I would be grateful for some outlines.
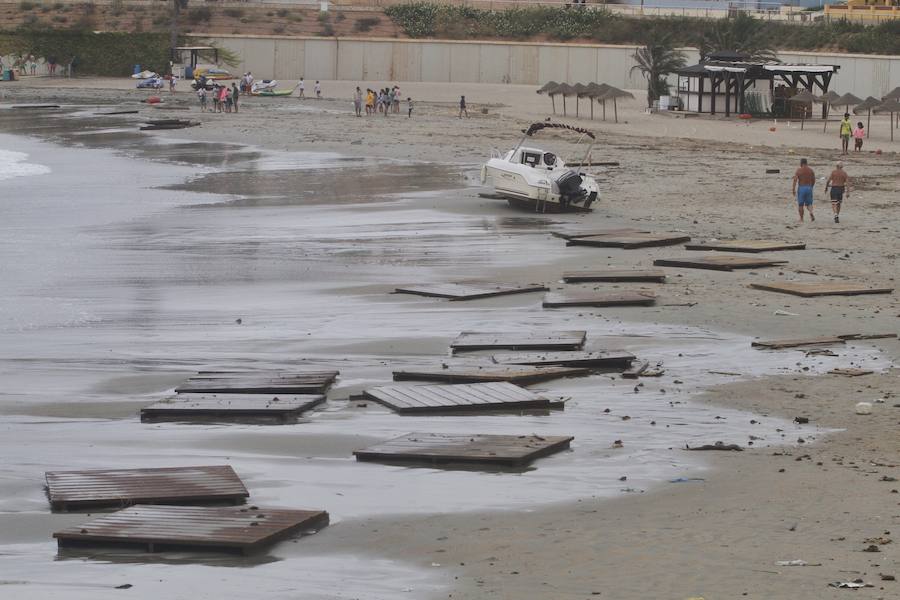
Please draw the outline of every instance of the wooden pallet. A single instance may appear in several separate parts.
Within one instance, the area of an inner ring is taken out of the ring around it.
[[[210,466],[132,469],[115,469],[47,472],[45,476],[49,501],[53,510],[60,511],[101,507],[119,507],[137,504],[183,504],[205,502],[243,502],[249,495],[245,486],[230,466]]]
[[[769,260],[753,257],[722,255],[691,258],[667,259],[660,259],[654,260],[654,266],[689,268],[728,271],[742,269],[763,268],[785,264],[789,261]]]
[[[381,386],[366,389],[363,393],[364,397],[384,405],[400,414],[409,414],[496,411],[516,411],[524,409],[547,409],[554,406],[550,399],[507,382],[443,385],[415,385]]]
[[[544,381],[566,377],[582,376],[590,374],[591,370],[587,368],[575,368],[559,366],[497,365],[487,365],[483,366],[471,365],[460,366],[452,365],[445,368],[441,367],[397,370],[392,373],[395,381],[438,381],[448,383],[471,383],[504,381],[519,385],[528,385]]]
[[[119,545],[142,546],[151,552],[174,548],[197,548],[250,553],[295,533],[321,529],[329,524],[328,512],[316,510],[294,510],[247,507],[203,507],[138,505],[53,533],[60,547],[91,545]]]
[[[637,270],[619,269],[617,270],[602,270],[565,272],[563,275],[563,281],[567,283],[598,282],[654,282],[663,283],[666,279],[666,275],[664,271],[656,269],[648,270]]]
[[[288,422],[297,419],[300,415],[325,401],[326,397],[320,394],[288,395],[256,394],[205,394],[183,393],[140,409],[141,420],[147,422],[161,421],[216,420],[266,420],[280,422]]]
[[[553,231],[551,235],[567,240],[600,236],[615,236],[637,234],[647,234],[651,231],[631,228],[619,228],[617,229],[583,230],[567,231],[563,230],[559,231]]]
[[[551,293],[546,295],[542,303],[544,308],[569,307],[600,307],[623,306],[647,306],[655,304],[656,296],[651,292],[643,292],[639,291],[629,292],[601,292],[585,291],[583,292],[573,292]]]
[[[448,299],[452,301],[462,301],[516,294],[544,291],[548,288],[544,285],[532,284],[528,285],[506,284],[482,284],[447,283],[443,284],[428,284],[402,287],[394,289],[396,293]]]
[[[690,236],[677,234],[632,233],[617,235],[598,235],[586,237],[571,238],[567,241],[567,245],[572,246],[582,245],[587,246],[620,248],[625,249],[635,249],[649,247],[674,245],[690,241]]]
[[[512,353],[495,354],[491,357],[497,364],[509,364],[543,366],[550,366],[555,365],[560,366],[598,368],[627,368],[636,357],[626,351],[609,351],[590,352],[578,351],[550,352]]]
[[[393,463],[423,463],[430,465],[472,464],[485,465],[497,465],[516,468],[525,466],[538,458],[567,449],[574,438],[570,436],[504,435],[487,435],[483,434],[459,435],[428,433],[412,433],[354,452],[357,460]]]
[[[839,282],[807,283],[791,282],[775,282],[771,283],[750,283],[751,288],[806,297],[815,297],[833,295],[889,294],[893,292],[893,288],[881,287],[872,287],[862,284]]]
[[[708,251],[729,251],[734,252],[757,253],[771,251],[801,250],[806,248],[806,244],[801,242],[787,242],[775,240],[721,240],[714,242],[705,242],[685,245],[685,249],[689,250]]]
[[[580,350],[586,341],[586,331],[528,332],[483,332],[463,331],[451,344],[451,350],[455,352],[466,351],[503,349],[512,350]]]
[[[269,371],[246,372],[230,371],[206,371],[192,377],[174,390],[179,393],[232,394],[323,394],[335,380],[339,373],[338,371],[315,371],[293,372]]]

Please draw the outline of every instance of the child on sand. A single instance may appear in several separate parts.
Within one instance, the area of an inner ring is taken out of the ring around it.
[[[861,151],[863,144],[863,140],[865,136],[865,132],[864,127],[862,122],[858,122],[856,129],[853,130],[852,135],[854,139],[854,151]]]

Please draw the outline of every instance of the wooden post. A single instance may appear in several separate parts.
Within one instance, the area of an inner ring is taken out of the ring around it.
[[[704,83],[705,77],[701,74],[699,78],[698,85],[698,99],[697,112],[702,114],[703,102],[703,97]]]
[[[725,113],[728,118],[731,114],[731,79],[730,75],[727,71],[724,77],[725,85],[725,95],[726,109]]]
[[[718,84],[717,83],[717,77],[715,73],[711,77],[711,109],[710,114],[716,114],[716,100]]]

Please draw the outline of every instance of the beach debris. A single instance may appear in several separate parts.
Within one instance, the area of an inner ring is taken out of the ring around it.
[[[24,110],[38,110],[55,109],[59,109],[61,105],[55,104],[20,104],[18,105],[12,105],[11,109]]]
[[[858,402],[854,408],[856,415],[870,415],[872,411],[872,404],[868,402]]]
[[[506,353],[495,354],[491,357],[494,363],[505,364],[544,366],[586,367],[595,368],[627,368],[635,360],[635,356],[628,352],[617,350],[606,350],[594,352],[587,352],[581,351]]]
[[[812,297],[836,295],[891,294],[894,288],[884,287],[873,287],[866,284],[858,284],[832,281],[819,283],[782,281],[784,282],[758,283],[750,283],[749,287],[756,289],[805,297]]]
[[[781,310],[777,310],[773,312],[774,316],[789,316],[793,317],[796,316],[800,316],[796,313],[792,313],[787,311]]]
[[[687,478],[689,477],[679,477],[674,479],[669,480],[669,483],[678,483],[697,482],[701,482],[706,480],[703,478],[693,477]]]
[[[553,401],[547,397],[506,382],[442,385],[405,385],[379,386],[366,389],[362,394],[368,399],[384,405],[401,414],[437,413],[560,408],[564,407],[564,403]]]
[[[653,261],[654,266],[674,267],[726,271],[732,271],[738,269],[762,268],[787,264],[787,261],[773,260],[743,256],[722,255],[691,258],[659,259]]]
[[[713,239],[705,242],[684,245],[686,250],[709,251],[726,251],[735,252],[758,253],[769,251],[801,250],[806,248],[806,244],[802,242],[788,242],[777,240],[719,240]]]
[[[881,552],[881,551],[878,545],[874,544],[871,544],[862,550],[863,552],[876,553]]]
[[[443,365],[439,368],[411,368],[394,371],[393,375],[394,381],[439,381],[449,383],[473,383],[505,381],[519,385],[526,385],[565,377],[582,376],[591,374],[591,369],[583,367],[508,365],[485,364],[487,365]]]
[[[690,236],[678,234],[636,233],[620,234],[596,235],[585,237],[570,238],[567,242],[568,247],[580,245],[600,247],[610,247],[626,249],[635,249],[649,247],[674,245],[690,241]]]
[[[304,413],[324,402],[326,398],[323,394],[276,395],[266,394],[209,394],[181,393],[141,409],[140,414],[142,422],[175,421],[206,421],[210,420],[251,421],[262,420],[278,423],[286,423],[294,421]]]
[[[339,375],[339,371],[313,370],[298,370],[288,371],[200,371],[174,390],[178,393],[230,394],[322,394],[329,388]]]
[[[856,580],[845,582],[832,582],[827,585],[830,587],[852,589],[856,589],[870,587],[874,587],[874,585],[865,582],[861,579],[856,579]]]
[[[620,228],[618,229],[584,230],[568,231],[552,231],[551,235],[568,240],[587,237],[602,236],[628,235],[637,233],[644,234],[652,233],[648,230],[630,228]]]
[[[127,584],[122,584],[114,587],[114,589],[129,589],[133,587],[133,586],[134,585],[130,584],[125,583]]]
[[[822,563],[809,563],[806,561],[798,559],[793,560],[781,560],[774,563],[777,566],[796,566],[800,567],[807,566],[822,566]]]
[[[726,444],[722,441],[718,441],[713,444],[708,444],[700,446],[691,447],[686,444],[684,449],[692,451],[743,451],[743,448],[736,444]]]
[[[780,169],[773,168],[771,169],[766,169],[765,172],[767,174],[776,174],[780,173]],[[775,131],[776,129],[777,128],[774,127],[770,128],[770,131]]]
[[[610,292],[581,292],[547,293],[541,305],[546,308],[575,307],[589,306],[594,307],[625,306],[649,306],[655,304],[656,296],[652,292],[636,291]]]
[[[849,377],[856,377],[872,374],[875,372],[871,370],[855,368],[835,368],[831,370],[830,369],[829,374],[846,376]]]
[[[574,438],[570,436],[506,435],[475,434],[467,435],[414,432],[353,452],[357,460],[387,463],[423,463],[427,466],[432,465],[474,464],[485,465],[499,465],[507,467],[525,467],[536,459],[567,449]]]
[[[562,278],[564,282],[569,283],[600,282],[652,282],[661,283],[665,282],[666,278],[665,272],[657,269],[648,270],[630,269],[615,269],[613,270],[597,270],[565,272]]]
[[[863,543],[868,544],[886,545],[892,543],[892,539],[885,537],[874,537],[872,538],[867,538],[863,540]]]
[[[451,344],[451,350],[455,352],[466,351],[499,349],[516,350],[580,350],[586,341],[586,331],[528,332],[487,332],[465,331],[460,333]]]
[[[48,497],[52,510],[57,511],[113,506],[119,507],[135,504],[184,504],[200,502],[243,502],[250,494],[230,465],[179,467],[139,469],[114,469],[46,472],[45,476]]]
[[[621,374],[622,377],[628,379],[636,379],[649,368],[650,364],[646,361],[642,361],[637,363],[633,363],[632,366]]]
[[[319,510],[266,509],[262,518],[239,507],[217,507],[138,505],[96,518],[82,525],[61,530],[53,533],[60,547],[89,544],[107,545],[114,544],[142,545],[151,553],[159,547],[181,547],[185,549],[203,547],[204,552],[211,550],[253,552],[291,534],[317,530],[328,525],[329,517],[327,512]]]
[[[466,282],[455,282],[456,283],[421,284],[396,288],[394,293],[403,294],[409,294],[422,296],[448,299],[452,301],[465,301],[506,295],[545,291],[549,289],[543,284],[515,284]]]
[[[800,416],[798,416],[794,418],[794,422],[798,424],[808,424],[809,422],[809,418]]]
[[[896,579],[895,575],[889,574],[880,574],[880,577],[882,581],[895,581]]]
[[[170,130],[187,128],[201,125],[200,121],[195,121],[180,119],[160,119],[156,120],[146,120],[147,124],[140,127],[140,131],[165,130]]]
[[[740,373],[727,371],[709,370],[708,373],[717,375],[732,376],[742,376],[742,374]],[[684,383],[679,381],[674,382],[677,383]]]
[[[762,340],[758,340],[751,342],[751,347],[770,349],[786,349],[798,347],[828,345],[845,344],[846,340],[838,336],[829,336],[825,337],[802,339]]]

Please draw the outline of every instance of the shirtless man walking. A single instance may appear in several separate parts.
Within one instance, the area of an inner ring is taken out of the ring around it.
[[[835,169],[831,173],[826,182],[825,187],[826,193],[831,187],[831,192],[830,196],[832,208],[834,215],[834,223],[840,223],[839,216],[843,199],[845,195],[849,198],[850,193],[849,189],[850,179],[849,175],[844,171],[842,162],[838,162]]]
[[[808,209],[811,221],[815,221],[815,217],[813,211],[813,189],[815,182],[815,173],[808,165],[807,158],[802,158],[800,162],[800,166],[795,173],[792,182],[792,194],[796,197],[798,205],[799,219],[801,223],[804,221],[804,205]]]

